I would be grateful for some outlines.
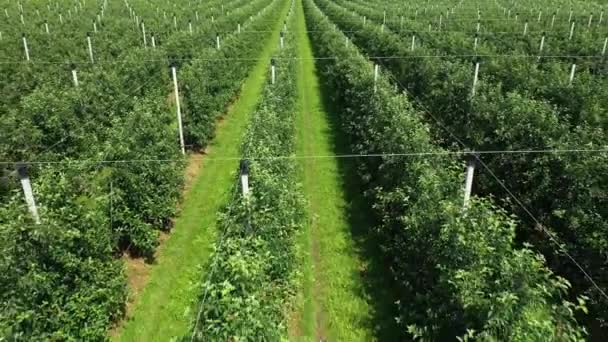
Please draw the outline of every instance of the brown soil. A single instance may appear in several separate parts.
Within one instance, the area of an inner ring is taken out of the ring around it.
[[[133,257],[126,252],[122,256],[125,266],[125,273],[127,277],[127,282],[129,293],[125,309],[125,315],[123,319],[118,322],[109,332],[110,337],[118,336],[118,333],[123,323],[130,318],[135,304],[149,280],[151,270],[154,264],[154,261],[150,263],[145,258],[137,257]],[[191,153],[188,158],[188,164],[185,170],[184,189],[182,197],[183,199],[187,198],[188,194],[192,187],[195,180],[201,172],[204,153]],[[159,254],[161,253],[166,241],[170,237],[170,232],[161,230],[159,234],[159,245],[156,250],[152,260],[156,260]]]

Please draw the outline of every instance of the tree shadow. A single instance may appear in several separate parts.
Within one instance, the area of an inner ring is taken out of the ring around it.
[[[370,322],[361,322],[364,326],[369,326],[378,340],[383,341],[401,341],[408,340],[405,329],[397,324],[398,309],[395,302],[398,298],[398,287],[391,275],[390,268],[391,260],[381,251],[382,239],[376,231],[377,224],[371,205],[364,196],[364,187],[357,173],[358,158],[337,158],[340,180],[340,185],[346,197],[346,213],[352,239],[355,243],[356,252],[360,257],[364,265],[357,274],[353,274],[357,281],[363,284],[364,292],[361,297],[366,298],[373,310],[373,316]],[[353,153],[349,146],[349,141],[341,129],[338,114],[341,107],[339,103],[328,96],[334,92],[324,81],[324,76],[319,72],[321,103],[326,114],[327,112],[328,132],[323,132],[331,137],[332,152],[337,155],[344,155]],[[317,60],[317,70],[321,70],[320,66]]]

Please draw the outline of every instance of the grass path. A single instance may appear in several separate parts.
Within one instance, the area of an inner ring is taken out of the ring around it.
[[[369,212],[366,208],[354,176],[352,161],[335,158],[303,158],[300,170],[304,191],[309,203],[309,220],[307,228],[300,238],[300,248],[304,265],[302,287],[297,311],[293,316],[290,329],[291,340],[346,341],[394,340],[391,296],[386,293],[388,287],[382,282],[384,278],[379,262],[377,245],[369,235],[371,224],[365,213]],[[306,31],[306,25],[301,0],[298,0],[296,13],[298,50],[301,66],[298,76],[299,102],[298,125],[298,155],[333,155],[347,152],[336,127],[334,109],[325,101],[323,87],[317,75],[312,47]]]
[[[201,267],[209,259],[216,237],[216,226],[217,212],[227,201],[231,187],[239,161],[217,161],[203,160],[202,168],[198,177],[194,182],[186,200],[183,204],[180,216],[176,221],[173,231],[164,244],[151,271],[149,282],[134,304],[133,313],[116,335],[113,340],[130,341],[168,341],[172,338],[186,335],[195,310],[194,306],[200,291]],[[207,157],[238,156],[242,137],[249,121],[248,117],[258,101],[267,71],[268,63],[275,48],[282,25],[281,16],[277,16],[277,25],[268,39],[261,46],[260,59],[245,82],[240,96],[217,129],[216,138],[210,143]],[[284,10],[285,14],[290,3],[286,1]]]

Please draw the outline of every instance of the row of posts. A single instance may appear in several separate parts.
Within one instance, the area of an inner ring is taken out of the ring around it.
[[[24,194],[27,206],[36,224],[40,224],[41,222],[38,212],[26,164],[17,164],[17,170]],[[185,155],[185,148],[182,117],[181,106],[177,76],[177,70],[175,66],[171,66],[171,71],[174,88],[174,93],[176,101],[176,111],[178,123],[179,136],[181,152]],[[241,161],[241,180],[244,197],[249,194],[249,165],[248,161]],[[275,59],[271,59],[271,83],[275,85],[276,79],[276,64]],[[74,84],[77,88],[79,84],[76,68],[73,64],[72,67],[72,75]],[[280,47],[284,48],[284,32],[280,33]],[[23,35],[27,59],[29,60],[29,51],[27,48],[27,41]],[[283,27],[286,29],[286,22]],[[218,50],[219,48],[219,39],[218,41]],[[240,32],[240,24],[239,29]]]

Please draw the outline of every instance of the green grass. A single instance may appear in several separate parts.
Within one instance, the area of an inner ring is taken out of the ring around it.
[[[204,160],[200,174],[193,184],[191,191],[182,207],[182,211],[151,272],[149,282],[140,297],[136,301],[133,313],[114,340],[129,341],[167,341],[172,338],[186,335],[190,326],[199,294],[202,275],[201,265],[206,264],[211,254],[216,237],[216,226],[217,212],[227,201],[238,164],[237,160]],[[240,143],[248,122],[248,118],[257,103],[268,69],[268,63],[275,48],[282,22],[277,19],[277,24],[270,38],[263,44],[259,61],[245,82],[239,98],[231,108],[222,124],[218,127],[215,138],[210,144],[208,159],[238,156],[240,152]],[[288,9],[287,2],[284,11]]]
[[[392,287],[383,264],[378,242],[372,232],[373,222],[370,218],[370,211],[362,196],[355,172],[355,161],[337,158],[306,158],[301,161],[300,171],[303,182],[303,190],[309,202],[309,222],[299,241],[303,266],[303,277],[295,316],[299,322],[293,323],[290,331],[292,340],[362,341],[378,340],[400,340],[395,324],[395,307],[392,301]],[[298,155],[313,156],[324,156],[349,153],[336,122],[336,107],[323,96],[332,90],[325,89],[317,75],[312,46],[306,31],[306,25],[301,0],[297,4],[296,13],[299,55],[301,66],[298,80],[300,109],[298,115]]]

